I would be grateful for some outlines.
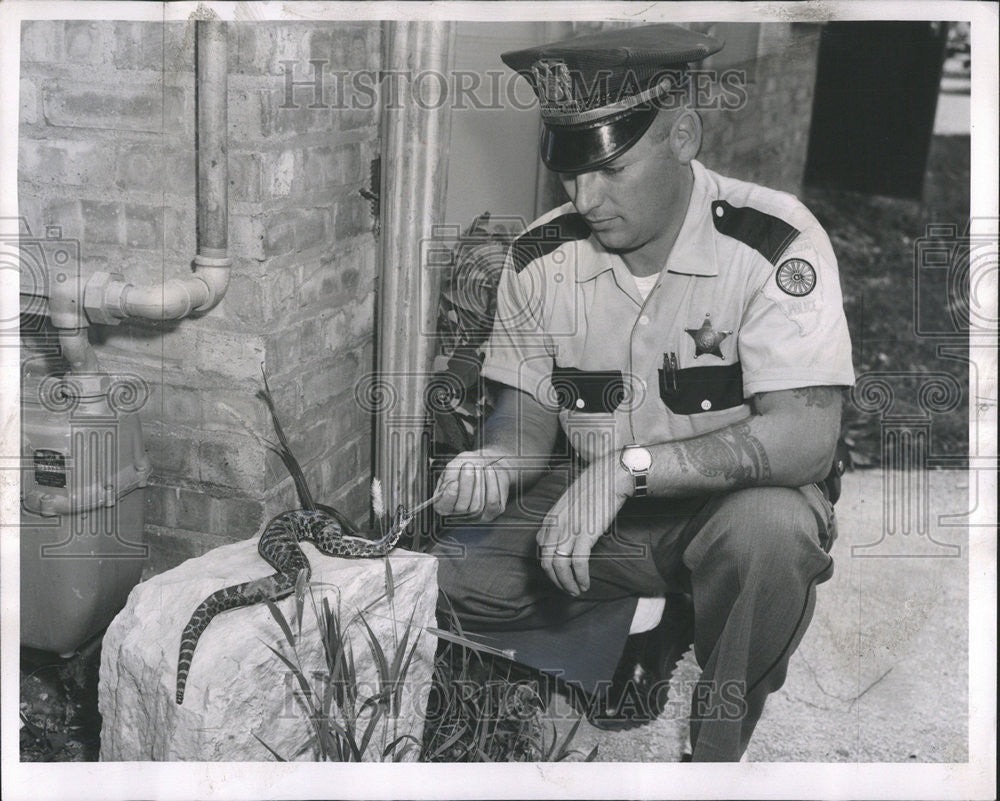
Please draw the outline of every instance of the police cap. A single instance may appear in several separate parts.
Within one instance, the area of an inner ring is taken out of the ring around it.
[[[664,97],[683,89],[688,65],[722,49],[723,41],[668,23],[606,31],[501,54],[502,61],[528,80],[539,100],[543,125],[540,147],[542,161],[552,170],[573,174],[599,168],[631,148],[650,127]]]

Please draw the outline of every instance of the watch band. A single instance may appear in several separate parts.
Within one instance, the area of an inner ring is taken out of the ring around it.
[[[634,497],[640,498],[648,496],[647,474],[644,470],[643,472],[633,472],[632,475],[634,482]]]

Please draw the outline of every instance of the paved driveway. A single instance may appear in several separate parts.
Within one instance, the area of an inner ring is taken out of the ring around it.
[[[834,547],[835,577],[818,588],[817,610],[812,624],[791,661],[785,686],[770,698],[747,754],[749,761],[914,762],[965,762],[968,757],[968,597],[969,571],[966,529],[942,526],[938,516],[960,514],[969,509],[967,474],[956,472],[929,473],[929,536],[918,534],[884,536],[882,472],[866,471],[845,475],[843,496],[837,507],[840,536]],[[685,738],[687,703],[699,670],[689,652],[675,674],[667,712],[653,724],[628,732],[609,734],[582,724],[573,745],[586,751],[599,743],[599,761],[678,761]],[[892,474],[889,517],[911,527],[918,520],[906,499],[926,496],[910,494],[916,474]],[[553,711],[571,714],[560,698]]]

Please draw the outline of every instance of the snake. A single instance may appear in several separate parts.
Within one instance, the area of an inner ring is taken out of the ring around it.
[[[223,612],[264,602],[268,600],[276,601],[288,596],[295,588],[300,573],[305,572],[304,580],[308,581],[311,575],[311,566],[300,545],[304,540],[310,542],[324,555],[351,558],[374,558],[384,556],[392,550],[402,533],[413,519],[416,511],[409,512],[400,504],[389,528],[381,538],[366,537],[342,515],[330,507],[315,510],[299,509],[280,513],[270,520],[258,540],[258,554],[277,571],[268,576],[223,588],[206,597],[194,611],[182,633],[176,677],[176,704],[182,705],[187,680],[198,641],[213,619]]]

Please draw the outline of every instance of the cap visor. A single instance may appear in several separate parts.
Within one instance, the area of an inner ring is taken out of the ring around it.
[[[640,140],[655,119],[658,109],[654,104],[633,109],[616,119],[587,127],[573,126],[544,125],[540,145],[540,152],[543,163],[553,171],[567,173],[579,173],[599,168],[621,155]]]

